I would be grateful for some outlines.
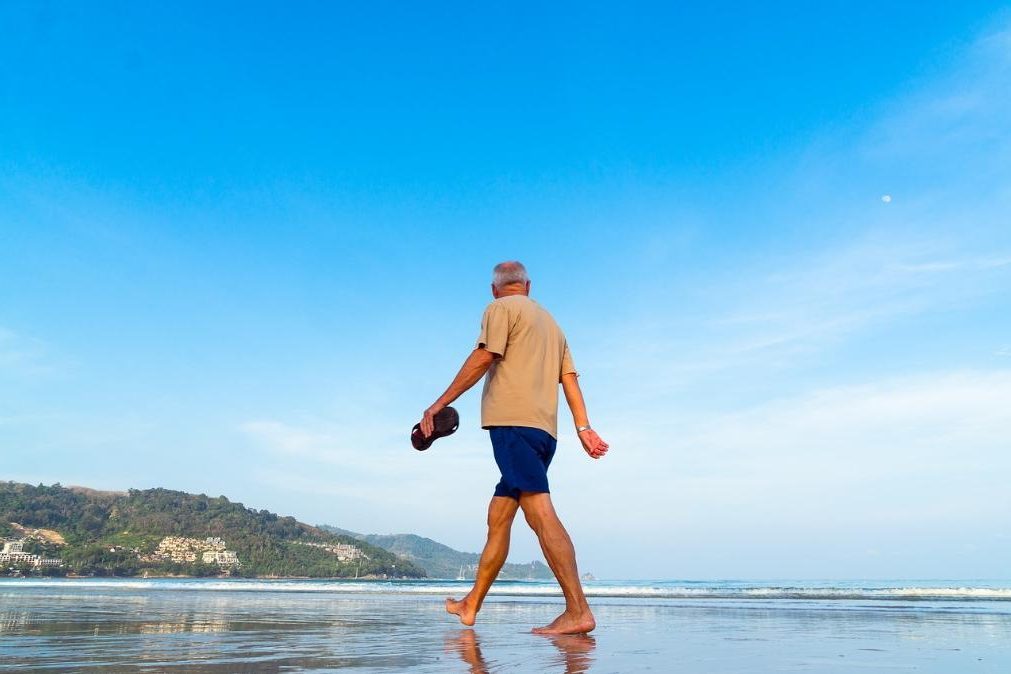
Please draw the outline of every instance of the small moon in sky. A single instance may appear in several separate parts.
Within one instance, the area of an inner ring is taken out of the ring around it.
[[[886,194],[881,196],[881,201],[885,203],[890,203],[892,200],[892,196],[888,194]]]

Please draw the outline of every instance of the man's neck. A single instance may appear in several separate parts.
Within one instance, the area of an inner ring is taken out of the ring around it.
[[[510,286],[506,286],[498,290],[496,298],[501,298],[518,295],[527,296],[528,294],[525,287],[521,286],[517,287]]]

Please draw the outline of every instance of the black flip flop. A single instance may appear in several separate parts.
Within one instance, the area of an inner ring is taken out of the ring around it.
[[[459,428],[459,416],[457,412],[453,407],[447,406],[434,416],[434,429],[431,435],[426,438],[421,430],[420,423],[415,425],[412,430],[411,437],[411,441],[414,448],[419,451],[423,451],[428,449],[433,444],[435,440],[452,434]]]

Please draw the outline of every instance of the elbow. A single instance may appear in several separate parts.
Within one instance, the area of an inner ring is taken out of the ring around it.
[[[479,365],[485,369],[489,368],[498,356],[484,348],[479,348],[475,350],[476,360]]]

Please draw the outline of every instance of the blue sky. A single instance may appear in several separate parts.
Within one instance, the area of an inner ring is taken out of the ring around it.
[[[416,532],[469,551],[481,548],[484,507],[497,478],[473,392],[459,402],[465,428],[423,455],[409,448],[408,430],[456,371],[476,335],[492,264],[517,257],[531,269],[534,296],[553,312],[569,336],[595,425],[613,447],[605,461],[592,462],[579,451],[563,410],[559,452],[552,470],[553,497],[578,546],[582,568],[602,577],[1002,577],[1011,558],[1011,498],[1005,485],[1011,457],[1011,100],[1011,15],[997,3],[778,3],[772,7],[583,4],[444,4],[437,9],[387,4],[88,4],[5,3],[0,10],[0,347],[0,479],[122,489],[160,486],[229,497],[249,505],[366,532]],[[533,537],[517,529],[512,560],[539,556]]]

